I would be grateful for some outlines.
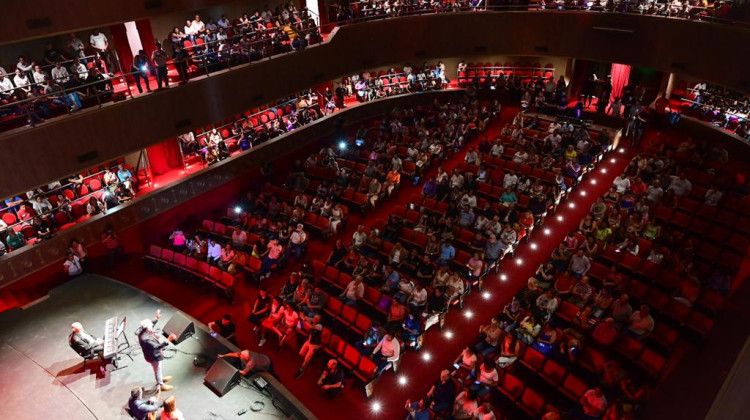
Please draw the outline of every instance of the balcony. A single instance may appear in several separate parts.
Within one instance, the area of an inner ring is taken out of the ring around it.
[[[0,196],[8,196],[52,179],[137,150],[161,140],[174,137],[190,129],[212,123],[272,99],[364,69],[411,61],[418,62],[447,57],[459,57],[470,54],[569,57],[600,61],[624,63],[695,76],[743,92],[750,92],[750,83],[745,74],[747,56],[736,53],[736,45],[748,45],[750,31],[742,27],[638,15],[579,12],[520,12],[457,13],[394,18],[338,27],[325,42],[300,52],[286,54],[202,76],[179,88],[108,105],[101,108],[51,121],[34,128],[7,133],[0,141],[5,152],[0,157],[3,183],[0,189]],[[472,42],[456,37],[456,33],[472,33]],[[734,60],[731,66],[716,65],[730,59]]]

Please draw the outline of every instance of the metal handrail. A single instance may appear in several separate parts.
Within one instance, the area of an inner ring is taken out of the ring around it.
[[[533,3],[523,6],[509,6],[505,5],[480,7],[457,5],[442,10],[443,3],[430,4],[424,3],[416,8],[412,5],[408,5],[394,13],[385,13],[359,17],[312,27],[305,29],[301,29],[304,21],[290,23],[297,28],[298,36],[303,37],[310,33],[320,34],[328,28],[332,28],[342,25],[361,23],[377,20],[419,15],[445,13],[461,13],[466,12],[477,13],[485,11],[506,11],[535,10],[553,12],[558,9],[551,10],[543,4]],[[238,34],[225,41],[213,41],[183,48],[188,51],[199,49],[210,48],[214,49],[218,45],[225,42],[231,47],[228,49],[229,59],[221,62],[231,69],[232,63],[232,56],[238,52],[237,40],[241,40],[247,34]],[[631,13],[644,14],[636,7],[626,8],[621,10],[593,4],[589,6],[559,6],[560,10],[569,11],[609,13]],[[224,51],[214,51],[204,54],[194,54],[187,58],[201,64],[207,76],[211,73],[208,68],[210,58],[224,55]],[[274,56],[267,48],[273,39],[262,39],[252,41],[248,44],[261,54],[261,58],[270,58]],[[0,109],[23,107],[27,104],[47,99],[50,95],[40,94],[32,98],[13,102],[0,106]],[[728,24],[749,25],[744,22],[706,16],[694,16],[695,19]],[[61,93],[66,95],[83,88],[88,88],[101,82],[89,83],[73,88],[65,88]],[[141,71],[118,74],[121,78],[143,73]],[[680,19],[684,18],[667,14],[654,16]],[[274,26],[273,32],[283,32],[283,27]],[[97,90],[96,95],[100,107],[103,106]],[[31,111],[30,107],[26,107],[27,119]],[[168,65],[175,65],[175,60],[169,60]],[[40,83],[31,83],[27,86],[36,86]],[[265,48],[255,49],[257,45]],[[129,92],[131,98],[134,96]],[[383,9],[373,9],[378,11]],[[283,52],[276,55],[287,53]]]

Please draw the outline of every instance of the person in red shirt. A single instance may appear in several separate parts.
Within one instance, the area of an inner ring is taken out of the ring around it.
[[[32,219],[35,214],[32,210],[27,208],[26,204],[21,204],[19,207],[17,214],[20,221],[24,221]]]
[[[124,255],[122,248],[120,245],[118,236],[115,232],[111,224],[108,224],[105,229],[101,236],[101,241],[107,250],[109,258],[110,269],[114,270],[118,258]]]
[[[599,323],[594,329],[592,333],[592,338],[599,344],[603,346],[609,346],[613,344],[616,340],[618,338],[619,332],[615,326],[613,318],[609,317],[604,320],[605,321]]]
[[[668,113],[672,112],[669,100],[665,96],[663,92],[656,100],[654,103],[655,117],[655,123],[657,127],[662,127],[665,121]]]

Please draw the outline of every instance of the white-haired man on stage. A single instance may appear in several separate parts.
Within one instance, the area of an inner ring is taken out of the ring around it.
[[[75,322],[71,324],[72,331],[69,337],[69,344],[81,357],[90,358],[97,354],[101,359],[103,348],[103,340],[95,337],[87,333],[80,322]],[[103,374],[105,371],[104,360],[100,366],[100,370]]]
[[[138,338],[145,360],[152,365],[157,383],[158,387],[163,391],[171,391],[174,387],[170,385],[165,385],[165,382],[169,382],[172,378],[171,376],[162,376],[162,362],[164,358],[164,349],[171,342],[177,338],[175,334],[170,334],[166,341],[162,341],[153,331],[155,325],[161,317],[161,311],[157,310],[155,318],[151,320],[147,319],[141,321],[141,326],[137,332]]]

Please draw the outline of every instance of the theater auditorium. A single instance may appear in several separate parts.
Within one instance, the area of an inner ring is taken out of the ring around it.
[[[750,412],[750,169],[750,58],[750,6],[746,0],[673,1],[473,0],[190,0],[65,3],[40,0],[9,5],[0,20],[0,345],[0,417],[21,419],[228,420],[233,419],[360,420],[741,420]]]

